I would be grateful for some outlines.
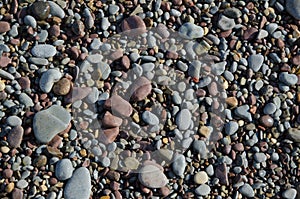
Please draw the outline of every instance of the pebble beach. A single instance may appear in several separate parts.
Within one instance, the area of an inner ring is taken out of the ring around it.
[[[162,198],[189,199],[240,199],[244,198],[277,199],[300,199],[300,0],[135,0],[91,0],[61,0],[45,1],[23,0],[2,0],[0,4],[0,199],[158,199]]]

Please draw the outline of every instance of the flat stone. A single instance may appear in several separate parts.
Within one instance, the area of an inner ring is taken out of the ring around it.
[[[79,167],[81,168],[76,169],[73,174],[71,178],[68,181],[65,187],[64,191],[64,195],[65,199],[88,199],[90,198],[91,190],[91,179],[90,174],[88,169],[84,167]]]
[[[197,173],[196,173],[194,177],[194,182],[197,184],[206,184],[204,183],[208,182],[208,176],[206,172],[205,171],[201,171]]]
[[[295,199],[297,195],[297,190],[293,188],[290,188],[286,190],[282,193],[282,197],[288,199]]]
[[[198,153],[199,154],[201,159],[205,159],[207,156],[208,152],[207,147],[204,141],[202,140],[194,140],[193,145],[192,144],[194,152]]]
[[[7,56],[1,56],[0,59],[0,67],[6,67],[11,63],[11,59]],[[1,28],[1,24],[0,26]]]
[[[198,60],[193,60],[189,66],[188,71],[188,75],[194,78],[199,79],[201,68],[201,62]]]
[[[17,116],[9,116],[6,121],[8,125],[13,126],[13,127],[22,125],[22,121],[21,118],[20,118]]]
[[[200,38],[204,36],[204,32],[203,28],[192,23],[188,22],[186,23],[185,23],[179,28],[179,32],[180,36],[181,36],[186,39],[193,39]]]
[[[247,183],[246,183],[241,187],[239,188],[239,192],[244,196],[248,198],[250,198],[254,197],[254,191],[252,187]]]
[[[106,111],[102,120],[102,126],[106,128],[112,128],[121,126],[123,120],[120,118],[111,114],[109,111]]]
[[[50,69],[43,73],[40,79],[39,84],[40,88],[43,92],[48,93],[50,92],[55,82],[56,82],[60,80],[62,76],[61,72],[55,69]]]
[[[16,188],[14,188],[12,192],[12,199],[23,199],[23,190]]]
[[[158,167],[154,165],[150,164],[142,167],[139,172],[139,176],[138,177],[140,182],[145,186],[151,188],[159,188],[163,187],[168,183],[168,179],[167,178],[164,174],[162,170]]]
[[[27,107],[33,107],[34,105],[33,100],[25,93],[21,93],[19,96],[19,101],[20,103],[25,105]]]
[[[159,123],[159,118],[154,114],[149,111],[144,111],[142,115],[142,117],[143,121],[150,125],[158,125]]]
[[[224,31],[226,31],[230,30],[235,27],[235,23],[234,19],[226,17],[225,15],[221,15],[218,22],[218,27]]]
[[[218,165],[215,170],[215,176],[220,180],[220,184],[225,185],[229,185],[228,175],[228,171],[226,167],[226,164],[224,163],[219,165]]]
[[[123,116],[125,117],[129,117],[132,113],[133,110],[131,104],[118,95],[113,95],[112,97],[107,100],[106,100],[104,105],[106,109],[110,109],[112,110],[112,114],[117,115]]]
[[[279,80],[288,86],[290,86],[294,85],[298,82],[298,78],[297,75],[293,74],[289,74],[288,72],[283,72],[279,74]]]
[[[121,24],[121,27],[122,31],[129,31],[129,33],[132,35],[144,33],[146,30],[146,26],[144,22],[140,17],[136,15],[133,15],[129,17],[124,19]],[[132,31],[129,30],[134,30]]]
[[[182,178],[184,177],[184,172],[187,165],[185,158],[185,156],[181,154],[180,154],[176,156],[175,155],[174,162],[172,164],[172,168],[174,173],[178,176]]]
[[[49,44],[38,44],[40,45],[36,45],[32,48],[31,52],[33,55],[33,56],[42,58],[46,58],[53,57],[56,53],[57,52],[55,47]]]
[[[16,78],[11,74],[4,70],[0,69],[0,77],[5,78],[3,79],[13,80]]]
[[[8,22],[4,21],[0,21],[0,33],[4,33],[9,31],[11,28],[10,29],[10,24]]]
[[[61,106],[57,105],[52,105],[51,107],[45,110],[39,112],[35,114],[33,121],[33,126],[34,134],[37,140],[42,143],[47,143],[53,139],[55,135],[68,128],[66,127],[68,127],[71,120],[71,116],[70,113]]]
[[[31,15],[26,15],[24,18],[24,23],[27,25],[33,27],[31,28],[36,28],[37,24],[37,23],[34,17],[30,16]]]
[[[237,8],[231,7],[233,8],[227,8],[225,9],[223,14],[228,17],[231,18],[236,19],[242,16],[242,12]]]
[[[207,184],[203,184],[201,185],[195,189],[195,193],[198,195],[203,196],[207,196],[211,191],[210,185],[209,187]]]
[[[176,125],[177,125],[179,130],[186,130],[190,127],[192,120],[192,116],[189,110],[188,109],[184,109],[182,110],[177,114],[176,119]]]
[[[58,17],[62,19],[65,17],[65,13],[64,11],[59,5],[52,1],[48,1],[50,8],[50,13],[53,17],[54,16]]]
[[[114,141],[118,135],[120,130],[119,131],[119,127],[115,127],[113,128],[104,129],[103,131],[104,132],[100,134],[100,140],[105,144],[109,144],[113,142],[114,142]]]
[[[233,135],[239,128],[239,127],[238,123],[234,121],[231,121],[225,124],[225,133],[228,135]]]
[[[34,57],[30,57],[28,60],[29,62],[34,64],[37,65],[41,66],[45,66],[49,64],[49,61],[45,58]]]
[[[247,120],[250,122],[252,121],[252,117],[250,113],[248,112],[249,108],[249,105],[243,105],[239,107],[238,106],[235,110],[235,114],[239,117]]]
[[[14,148],[18,148],[20,145],[22,141],[23,137],[24,131],[23,127],[19,125],[19,126],[14,127],[7,136],[7,140],[10,146]]]
[[[265,154],[263,153],[255,153],[254,156],[255,161],[260,162],[258,163],[264,162],[268,159],[267,158]]]
[[[264,114],[269,115],[274,114],[277,109],[275,104],[273,103],[267,103],[264,108],[263,110]]]
[[[135,101],[139,101],[143,100],[150,94],[152,90],[152,86],[150,81],[145,77],[142,76],[135,80],[131,85],[130,89],[130,93],[132,93],[131,99],[133,99]]]
[[[248,58],[248,62],[249,66],[254,72],[258,72],[260,69],[263,63],[264,59],[263,55],[259,54],[253,54],[255,55],[250,55]]]
[[[295,19],[300,20],[300,0],[288,0],[284,1],[286,2],[286,9],[289,14],[292,15]]]
[[[213,64],[212,63],[211,69],[213,74],[214,73],[216,75],[220,75],[224,73],[227,62],[225,61],[221,62]]]
[[[55,171],[55,175],[59,181],[60,180],[63,181],[68,179],[72,177],[73,171],[74,169],[72,163],[69,159],[63,159],[59,161],[58,161],[56,165]]]
[[[287,131],[288,136],[294,141],[300,143],[300,129],[294,128],[289,128]]]

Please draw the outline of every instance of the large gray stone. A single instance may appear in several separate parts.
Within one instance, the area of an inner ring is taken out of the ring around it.
[[[286,8],[287,12],[295,18],[295,19],[300,20],[300,0],[286,0]]]

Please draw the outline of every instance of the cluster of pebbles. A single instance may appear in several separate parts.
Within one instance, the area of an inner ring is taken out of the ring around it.
[[[300,66],[300,29],[300,0],[248,1],[179,0],[165,1],[158,0],[110,1],[61,1],[5,0],[0,3],[0,198],[72,199],[149,198],[281,198],[293,199],[300,196]]]

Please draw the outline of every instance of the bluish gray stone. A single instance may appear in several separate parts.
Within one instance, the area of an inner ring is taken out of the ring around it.
[[[21,93],[19,96],[19,101],[20,103],[25,105],[27,107],[33,107],[34,105],[33,100],[25,93]]]
[[[264,162],[268,159],[267,158],[265,154],[263,153],[255,153],[254,156],[255,161],[260,162],[258,163]]]
[[[231,121],[225,124],[225,132],[227,135],[231,135],[235,133],[238,129],[239,127],[238,123],[234,121]]]
[[[33,121],[33,128],[34,134],[37,140],[42,143],[47,143],[53,139],[53,137],[59,133],[67,128],[71,120],[71,116],[69,112],[64,108],[62,106],[56,105],[52,105],[51,107],[45,110],[43,110],[35,114]]]
[[[264,114],[270,115],[271,114],[275,113],[276,109],[277,109],[275,104],[273,103],[269,103],[267,104],[266,104],[263,110]]]
[[[55,171],[55,175],[59,181],[60,179],[61,181],[66,180],[72,177],[73,171],[74,169],[72,163],[69,159],[63,159],[59,161],[58,161],[56,165]]]
[[[184,172],[187,165],[185,158],[185,156],[181,154],[179,154],[175,156],[174,161],[172,165],[173,172],[178,176],[182,178],[184,177]]]
[[[224,73],[227,62],[225,61],[221,62],[213,64],[212,63],[211,70],[212,68],[212,73],[214,73],[216,75],[220,75]]]
[[[9,116],[6,121],[8,125],[15,127],[16,126],[21,126],[22,125],[22,121],[21,118],[20,118],[17,116]]]
[[[193,60],[189,66],[188,71],[188,75],[190,76],[198,79],[200,75],[201,67],[201,62],[198,60],[194,60],[194,62]]]
[[[223,30],[225,31],[230,30],[235,27],[235,23],[234,19],[226,17],[225,15],[221,15],[218,22],[218,27]]]
[[[249,66],[254,72],[258,72],[260,69],[263,63],[264,59],[263,55],[259,54],[253,54],[255,55],[250,55],[248,58],[248,62]]]
[[[36,45],[32,48],[31,52],[33,55],[33,56],[42,58],[46,58],[53,57],[56,53],[57,52],[55,47],[51,45],[47,44],[38,44],[40,45]]]
[[[59,78],[60,80],[62,76],[61,72],[55,69],[50,69],[48,70],[42,74],[41,78],[39,82],[39,84],[40,88],[43,92],[48,93],[50,92],[55,82],[59,81]]]
[[[206,184],[203,184],[199,186],[195,189],[195,193],[198,195],[202,196],[206,196],[211,192],[211,188]]]
[[[55,2],[49,1],[48,2],[50,6],[50,13],[53,17],[54,16],[61,18],[61,19],[65,17],[65,13],[63,9],[57,4]]]
[[[91,192],[91,181],[90,174],[88,169],[84,167],[79,167],[81,168],[76,169],[72,176],[68,181],[64,190],[64,195],[65,199],[89,199]]]
[[[101,20],[101,29],[103,30],[107,30],[109,28],[110,24],[110,23],[107,17],[103,18]]]
[[[246,183],[241,187],[239,188],[239,192],[244,196],[250,198],[254,197],[254,191],[252,187],[247,183]]]
[[[288,86],[294,85],[298,82],[298,78],[297,75],[293,74],[289,74],[288,72],[283,72],[279,74],[279,80]]]
[[[49,61],[48,60],[44,58],[30,57],[28,60],[29,62],[34,64],[37,65],[45,66],[49,64]]]
[[[118,5],[110,4],[109,7],[109,12],[111,15],[115,15],[119,10],[120,9]]]
[[[142,115],[142,117],[143,121],[150,125],[158,125],[159,123],[159,118],[154,114],[149,111],[144,111]]]
[[[37,24],[37,23],[34,17],[30,16],[31,15],[26,15],[24,18],[24,23],[27,25],[33,27],[31,28],[36,28]]]
[[[236,108],[235,110],[235,114],[239,117],[245,119],[247,119],[250,123],[252,120],[251,112],[250,114],[248,111],[249,109],[249,105],[243,105],[241,106]]]
[[[300,20],[300,0],[288,0],[284,1],[286,2],[286,9],[289,14],[292,15],[295,19]]]
[[[179,29],[179,33],[183,38],[187,39],[191,39],[200,38],[204,36],[204,32],[203,28],[192,23],[188,22],[186,23],[184,23]]]
[[[3,79],[14,80],[15,78],[13,75],[2,69],[0,69],[0,77],[5,78]]]
[[[290,199],[295,199],[297,195],[297,190],[293,188],[288,188],[290,189],[285,190],[282,195],[283,198]]]
[[[176,125],[177,125],[179,130],[187,130],[191,124],[192,120],[191,121],[192,117],[192,116],[189,110],[188,109],[184,109],[182,110],[177,114],[176,119]]]

